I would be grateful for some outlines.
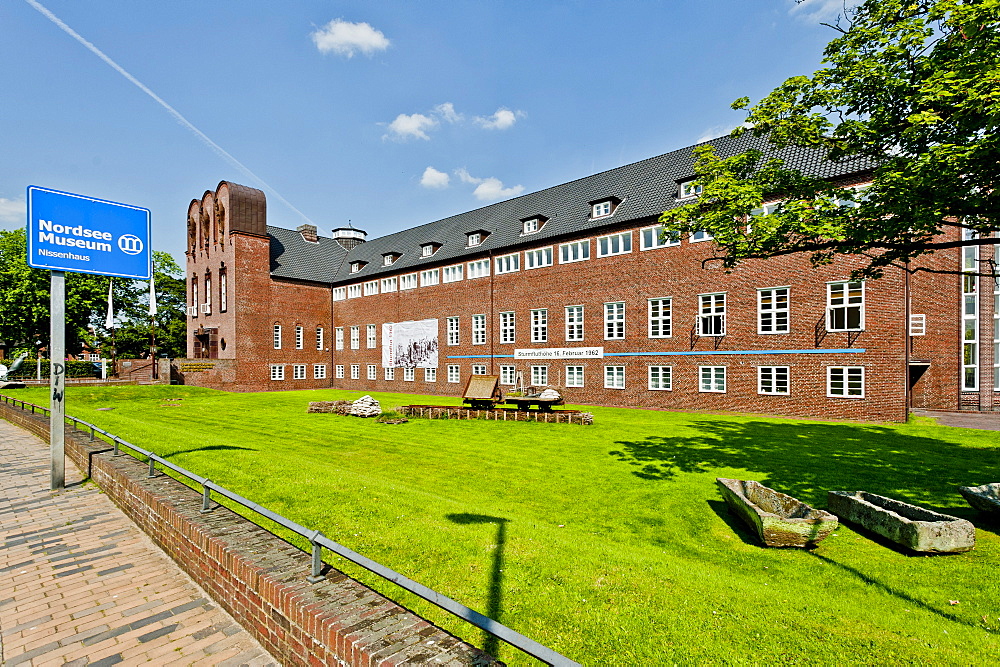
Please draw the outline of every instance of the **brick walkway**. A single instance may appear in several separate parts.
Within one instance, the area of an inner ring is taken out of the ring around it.
[[[0,653],[0,662],[6,667],[17,665],[90,665],[135,664],[153,662],[159,665],[272,665],[277,663],[231,617],[218,607],[112,503],[92,484],[80,484],[83,476],[68,458],[66,464],[67,490],[49,492],[49,457],[47,443],[0,419]]]

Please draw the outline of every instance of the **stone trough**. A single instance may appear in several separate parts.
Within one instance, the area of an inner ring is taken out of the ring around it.
[[[738,516],[755,531],[766,546],[775,547],[813,547],[835,530],[838,525],[837,517],[825,511],[815,509],[791,496],[775,491],[755,481],[717,478],[717,484],[732,513]]]
[[[1000,483],[992,483],[974,487],[962,486],[958,487],[958,490],[968,503],[972,507],[982,512],[996,513],[1000,513]]]
[[[975,528],[971,522],[897,500],[862,491],[851,492],[831,490],[828,494],[828,509],[843,520],[849,521],[914,551],[924,553],[958,553],[972,550],[975,546]]]

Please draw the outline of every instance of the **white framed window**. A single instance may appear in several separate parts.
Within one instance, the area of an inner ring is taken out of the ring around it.
[[[672,298],[652,298],[647,300],[648,308],[648,338],[668,338],[672,336]]]
[[[415,289],[418,287],[418,273],[411,273],[399,276],[399,291]]]
[[[321,351],[325,349],[325,333],[323,327],[316,327],[315,333],[316,337],[316,349]]]
[[[474,364],[472,367],[472,375],[487,375],[487,366],[484,364]]]
[[[366,327],[366,344],[368,349],[375,349],[377,346],[377,325],[373,324],[367,324]]]
[[[993,332],[994,390],[1000,393],[1000,269],[997,269],[995,264],[994,269],[994,299]],[[1000,244],[994,246],[994,261],[1000,265]]]
[[[656,226],[644,228],[640,232],[641,241],[640,246],[641,251],[657,249],[667,247],[680,245],[680,235],[676,232],[667,233],[662,225],[656,225]]]
[[[500,320],[500,343],[515,343],[515,312],[502,312],[499,314]]]
[[[672,390],[672,366],[648,366],[648,389],[658,391],[668,391]]]
[[[680,198],[687,198],[696,196],[702,193],[703,189],[701,185],[696,184],[693,180],[680,183],[679,190]]]
[[[447,383],[460,383],[460,365],[447,365]]]
[[[350,364],[350,379],[360,379],[360,364]]]
[[[473,345],[482,345],[486,343],[486,318],[485,314],[474,314],[472,317],[472,341]]]
[[[304,329],[300,324],[295,327],[295,349],[304,349]]]
[[[908,331],[910,336],[922,336],[926,335],[926,314],[910,314]]]
[[[333,290],[333,295],[332,297],[333,301],[341,301],[346,299],[346,287],[334,287]]]
[[[699,336],[724,336],[726,332],[726,293],[716,293],[699,295],[699,313],[697,325],[697,332]]]
[[[560,264],[582,261],[590,259],[590,239],[561,244],[559,247]]]
[[[394,277],[385,278],[381,279],[381,293],[388,293],[397,291],[397,279],[394,275]]]
[[[531,341],[535,343],[543,342],[547,342],[548,322],[547,313],[547,309],[535,309],[531,311]]]
[[[433,256],[439,247],[437,244],[431,243],[421,245],[421,257],[425,257],[424,258]]]
[[[757,328],[759,334],[781,334],[790,332],[789,309],[789,287],[777,287],[757,289],[757,301],[758,309]]]
[[[442,268],[442,277],[443,283],[448,283],[457,282],[463,280],[463,271],[464,265],[460,264]]]
[[[625,302],[609,302],[604,304],[605,333],[604,340],[625,339]]]
[[[567,341],[580,341],[584,340],[584,305],[565,306],[565,336]]]
[[[350,327],[350,349],[355,350],[360,349],[360,325],[355,325]]]
[[[789,395],[790,391],[789,372],[789,367],[785,366],[760,366],[758,369],[758,394],[767,395]]]
[[[207,315],[212,315],[212,282],[211,273],[207,273],[204,279],[205,301],[202,308],[203,313]]]
[[[979,387],[979,293],[979,277],[972,273],[978,271],[978,247],[973,246],[962,248],[962,267],[966,274],[962,276],[962,349],[961,389],[965,391],[977,391]],[[964,238],[970,239],[975,237],[964,229]]]
[[[689,238],[689,242],[693,243],[696,242],[708,241],[714,239],[714,236],[705,230],[697,230],[692,233]]]
[[[447,345],[451,346],[460,345],[460,318],[456,316],[446,318],[446,337]]]
[[[544,219],[537,217],[522,221],[522,235],[532,234],[538,231],[541,227]]]
[[[397,260],[397,255],[390,253],[383,255],[383,266],[390,266]]]
[[[362,296],[362,285],[360,284],[348,285],[348,299],[359,298]]]
[[[864,282],[842,281],[827,283],[827,331],[831,332],[846,331],[859,331],[864,329]]]
[[[591,211],[591,218],[594,219],[606,217],[610,216],[612,213],[612,203],[609,199],[601,202],[593,203]]]
[[[281,325],[273,325],[273,349],[281,349],[282,345],[282,329]]]
[[[548,366],[541,365],[530,366],[531,385],[535,387],[543,387],[548,385]]]
[[[343,327],[335,327],[335,349],[339,351],[344,349],[344,331]]]
[[[378,375],[377,372],[377,364],[367,364],[367,380],[377,380]]]
[[[350,263],[350,272],[355,273],[360,272],[365,265],[365,263],[360,261]]]
[[[611,235],[597,237],[597,257],[604,257],[632,253],[632,232],[628,231]]]
[[[827,396],[839,398],[864,398],[865,392],[865,367],[831,366],[827,368]]]
[[[227,283],[227,272],[225,268],[219,270],[219,308],[220,312],[226,312],[228,303],[227,294],[228,296]]]
[[[293,379],[299,380],[302,379],[306,379],[307,375],[307,368],[306,364],[293,364]]]
[[[344,369],[345,369],[344,365],[335,365],[335,377],[338,379],[344,379]]]
[[[284,365],[280,364],[270,364],[270,380],[285,380]]]
[[[467,234],[467,247],[473,247],[481,245],[484,239],[482,232],[473,232]]]
[[[384,380],[389,381],[394,380],[395,371],[395,367],[384,367]]]
[[[549,247],[525,251],[525,270],[551,266],[553,263],[553,249],[550,245]]]
[[[500,365],[500,379],[499,381],[501,385],[515,385],[516,381],[516,367],[511,365]]]
[[[437,368],[424,368],[424,383],[436,383],[437,374]]]
[[[625,366],[604,366],[604,387],[612,389],[625,389]]]
[[[515,253],[511,254],[495,257],[495,271],[496,275],[500,275],[508,273],[516,272],[520,270],[520,253]]]
[[[566,387],[570,387],[579,388],[584,387],[584,366],[578,365],[574,365],[565,367],[566,375]]]
[[[198,318],[199,306],[198,276],[192,276],[191,281],[192,289],[191,300],[192,298],[191,305],[188,310],[188,313],[194,318]]]
[[[699,366],[699,391],[705,393],[726,393],[726,366]]]
[[[490,266],[489,259],[483,259],[474,261],[468,262],[468,279],[472,279],[490,276]]]
[[[363,292],[364,296],[368,296],[375,295],[379,294],[379,280],[374,280],[363,283]]]
[[[423,287],[438,285],[439,283],[439,273],[438,269],[432,269],[428,270],[420,271],[420,285]]]
[[[313,364],[313,371],[314,379],[325,379],[327,376],[327,366],[324,364]]]
[[[403,369],[403,381],[415,381],[415,369],[412,367],[407,367]]]

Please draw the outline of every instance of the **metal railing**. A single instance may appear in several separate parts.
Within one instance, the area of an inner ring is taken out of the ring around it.
[[[324,548],[428,601],[548,665],[571,666],[580,664],[476,611],[334,541],[317,530],[311,530],[205,478],[81,419],[66,414],[66,421],[72,423],[74,430],[89,430],[90,441],[95,441],[99,433],[113,445],[113,457],[128,454],[121,449],[125,447],[146,458],[149,468],[147,478],[156,477],[156,463],[202,485],[202,513],[211,512],[213,492],[242,506],[307,539],[311,546],[311,574],[305,578],[312,584],[324,580],[322,554]],[[48,415],[49,409],[0,393],[0,400],[23,410]]]

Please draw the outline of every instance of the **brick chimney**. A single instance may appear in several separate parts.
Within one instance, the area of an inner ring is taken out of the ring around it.
[[[315,225],[303,224],[296,228],[296,231],[300,232],[304,240],[309,242],[318,243],[317,227]]]

